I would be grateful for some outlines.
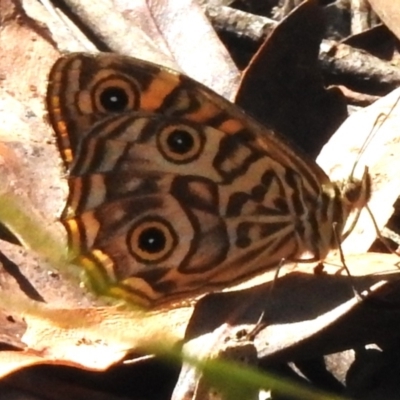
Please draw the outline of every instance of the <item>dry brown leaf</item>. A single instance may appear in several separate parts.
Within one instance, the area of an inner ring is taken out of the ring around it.
[[[64,2],[71,9],[73,14],[104,44],[99,49],[111,51],[150,61],[182,71],[188,75],[228,98],[233,100],[239,81],[239,73],[229,54],[218,38],[214,30],[196,1],[186,0],[178,2],[167,0],[146,1],[142,0],[133,2],[104,0],[94,3],[88,0],[68,0]],[[62,23],[55,24],[54,18],[45,18],[41,17],[41,21],[47,25],[51,32],[54,40],[58,40],[66,30]],[[64,44],[63,50],[76,51],[79,44],[72,40]],[[79,51],[88,51],[83,46]]]
[[[369,0],[370,5],[385,25],[395,34],[398,39],[400,39],[400,11],[398,2],[391,0]]]
[[[235,102],[256,118],[262,123],[288,138],[309,156],[314,159],[328,139],[347,116],[347,109],[344,97],[341,91],[336,88],[326,90],[318,59],[318,55],[325,28],[325,21],[322,9],[315,1],[306,1],[294,10],[283,20],[277,25],[254,56],[244,72],[238,94]]]
[[[54,136],[48,125],[43,122],[45,113],[43,100],[46,90],[47,72],[59,53],[27,24],[23,23],[25,17],[18,14],[18,10],[14,8],[14,17],[4,22],[1,27],[0,42],[2,53],[0,60],[0,123],[0,139],[16,156],[18,164],[18,174],[13,178],[12,171],[2,170],[2,180],[16,183],[10,188],[17,196],[27,198],[46,220],[48,226],[54,226],[56,216],[62,208],[67,194],[67,184],[60,179],[62,173],[60,159],[54,144]]]

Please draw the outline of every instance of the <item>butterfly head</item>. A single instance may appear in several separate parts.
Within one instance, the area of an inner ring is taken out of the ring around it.
[[[350,176],[348,180],[343,182],[341,189],[342,196],[345,202],[351,210],[359,210],[366,206],[370,199],[371,195],[371,177],[369,173],[368,167],[365,167],[363,175],[361,179],[357,179],[352,176]]]

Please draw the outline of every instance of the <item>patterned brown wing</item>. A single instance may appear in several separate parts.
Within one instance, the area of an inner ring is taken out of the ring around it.
[[[351,192],[331,182],[317,165],[299,155],[278,136],[249,117],[237,107],[188,77],[143,61],[109,54],[94,56],[75,54],[60,59],[51,70],[47,100],[50,118],[56,133],[61,154],[70,171],[70,195],[62,218],[68,232],[71,249],[79,256],[96,286],[111,286],[109,293],[125,297],[145,306],[156,306],[229,286],[276,266],[283,260],[299,259],[304,252],[310,253],[317,259],[323,259],[329,250],[337,246],[332,225],[340,235],[347,217],[355,208],[363,206],[369,195],[367,178],[355,184],[358,190]]]

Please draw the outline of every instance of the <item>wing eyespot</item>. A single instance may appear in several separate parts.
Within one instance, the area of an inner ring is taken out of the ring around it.
[[[205,138],[203,131],[182,123],[165,126],[159,133],[157,139],[157,143],[159,151],[166,160],[178,164],[183,164],[191,162],[198,158],[201,154],[204,148]]]
[[[178,237],[175,231],[169,222],[159,217],[146,217],[135,224],[130,230],[127,237],[127,245],[131,255],[138,261],[142,263],[149,264],[158,263],[168,258],[176,247],[178,243]]]
[[[115,77],[113,78],[109,77],[98,82],[94,88],[93,93],[93,102],[96,110],[101,113],[121,113],[126,111],[137,110],[140,106],[140,92],[139,88],[135,82],[119,77]]]

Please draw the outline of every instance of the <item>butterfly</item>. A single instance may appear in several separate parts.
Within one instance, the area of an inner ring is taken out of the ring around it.
[[[301,154],[277,133],[263,126],[238,107],[191,78],[164,67],[137,59],[108,53],[94,55],[77,53],[61,57],[51,69],[46,100],[50,123],[55,130],[58,146],[68,173],[69,195],[61,219],[67,231],[69,248],[86,271],[94,287],[149,308],[155,308],[237,284],[280,265],[284,261],[299,261],[305,253],[315,261],[323,260],[331,249],[335,249],[346,234],[345,226],[350,214],[365,207],[371,195],[371,180],[367,169],[360,180],[350,177],[345,183],[332,182],[318,165]]]

